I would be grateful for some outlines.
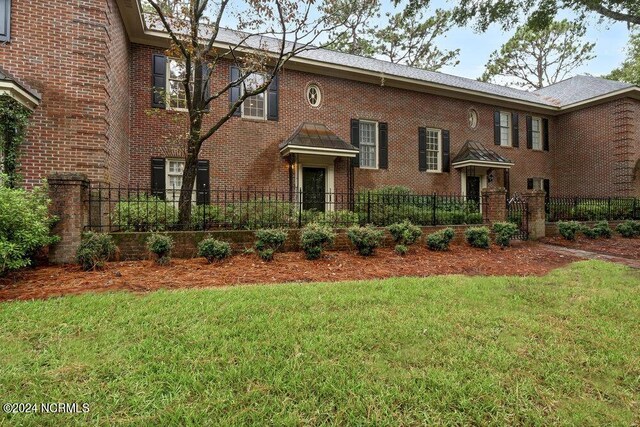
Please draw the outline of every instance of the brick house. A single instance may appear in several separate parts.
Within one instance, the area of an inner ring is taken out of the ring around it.
[[[534,92],[520,90],[321,49],[291,59],[267,93],[251,100],[204,145],[197,180],[197,188],[312,188],[318,191],[346,191],[392,185],[407,186],[420,193],[457,193],[476,198],[484,187],[505,187],[512,193],[538,187],[553,195],[600,196],[640,196],[640,87],[587,76],[578,76]],[[163,196],[180,183],[183,155],[175,137],[186,128],[178,92],[170,90],[172,60],[165,57],[168,35],[145,27],[137,1],[127,0],[0,0],[0,94],[12,96],[34,111],[21,157],[22,174],[28,186],[53,172],[81,172],[94,182],[150,188]],[[217,68],[212,86],[223,84],[233,78],[234,67],[224,65]],[[226,100],[212,105],[211,120],[229,108]],[[159,97],[156,88],[167,88],[167,98]]]

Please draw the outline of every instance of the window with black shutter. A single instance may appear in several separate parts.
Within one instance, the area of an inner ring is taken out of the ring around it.
[[[229,104],[231,109],[236,102],[241,98],[241,84],[233,85],[229,90]],[[231,66],[229,74],[230,78],[230,83],[239,80],[241,75],[239,68],[235,66]],[[241,107],[238,107],[233,114],[235,116],[241,116]]]
[[[450,172],[450,130],[443,130],[442,133],[442,172],[446,173]]]
[[[517,148],[519,147],[519,114],[515,112],[513,113],[512,114],[512,142],[511,146]]]
[[[196,201],[198,205],[208,205],[210,202],[210,197],[209,164],[209,160],[198,160],[197,167],[196,183],[197,195]]]
[[[279,101],[278,97],[279,89],[279,78],[277,74],[273,78],[267,89],[267,119],[273,121],[277,121],[278,119]]]
[[[165,200],[166,188],[165,158],[151,158],[151,187],[152,195],[161,199]]]
[[[10,26],[11,4],[11,0],[0,0],[0,42],[5,40],[5,42],[10,40]]]
[[[165,55],[154,54],[152,58],[152,108],[166,108],[165,97],[166,99],[167,59]]]
[[[420,127],[418,130],[418,144],[419,166],[419,171],[427,171],[427,156],[426,152],[427,148],[426,135],[426,128]]]
[[[545,151],[549,151],[549,120],[545,118],[546,119],[542,119],[542,123],[543,141],[543,150]]]
[[[378,138],[379,146],[379,152],[378,167],[381,169],[388,169],[388,123],[378,123],[378,130],[379,134]]]

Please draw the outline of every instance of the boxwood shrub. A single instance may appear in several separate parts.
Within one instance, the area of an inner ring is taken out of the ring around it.
[[[332,244],[335,240],[335,234],[331,228],[325,225],[314,223],[310,223],[304,227],[301,233],[301,245],[307,259],[312,260],[319,258],[326,247]]]
[[[148,237],[146,242],[148,250],[155,255],[155,259],[157,263],[161,265],[165,265],[169,263],[171,258],[171,254],[174,244],[173,240],[170,236],[163,234],[154,233]]]
[[[258,254],[263,260],[268,261],[272,260],[276,251],[283,245],[287,237],[287,232],[281,229],[264,229],[256,231],[256,241],[255,246]]]
[[[494,239],[497,244],[503,248],[509,246],[511,241],[518,231],[518,226],[511,222],[497,222],[493,224]]]
[[[111,235],[92,232],[83,233],[81,242],[76,253],[76,260],[85,271],[101,269],[111,256],[113,256],[116,250],[116,246]]]
[[[557,227],[559,232],[561,236],[567,240],[571,240],[571,241],[575,240],[576,234],[584,228],[576,221],[557,221]]]
[[[628,220],[622,223],[621,223],[616,227],[616,231],[622,236],[626,238],[632,238],[640,236],[640,221]]]
[[[465,237],[468,243],[472,246],[478,248],[489,248],[490,244],[490,237],[489,239],[490,232],[489,228],[485,226],[480,227],[472,227],[468,228],[465,232]]]
[[[444,251],[449,249],[450,242],[452,241],[455,235],[453,228],[446,228],[428,235],[426,240],[427,246],[430,250],[439,251]]]
[[[211,238],[206,238],[199,242],[198,247],[198,256],[204,257],[210,264],[214,261],[219,261],[229,257],[231,254],[231,247],[229,243]]]
[[[356,248],[359,254],[363,256],[369,256],[373,254],[376,248],[380,246],[384,233],[383,231],[377,229],[370,225],[363,227],[350,227],[347,234],[351,242]]]

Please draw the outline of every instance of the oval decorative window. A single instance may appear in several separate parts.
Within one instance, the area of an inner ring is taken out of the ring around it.
[[[478,114],[476,110],[474,109],[470,109],[468,113],[468,122],[469,126],[471,129],[475,129],[477,127],[478,123]]]
[[[312,84],[307,87],[306,94],[307,100],[312,107],[317,107],[320,105],[321,101],[321,92],[319,88],[316,84]]]

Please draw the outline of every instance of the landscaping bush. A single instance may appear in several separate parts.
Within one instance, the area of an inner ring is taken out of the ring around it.
[[[79,247],[76,253],[76,259],[77,261],[85,271],[93,270],[102,268],[104,264],[116,252],[116,246],[111,235],[91,232],[84,233]]]
[[[604,221],[600,221],[595,225],[593,229],[599,237],[607,238],[611,238],[613,234],[613,231],[610,226],[608,222],[606,220]]]
[[[50,235],[50,230],[55,218],[49,215],[48,208],[50,201],[46,195],[46,188],[37,188],[31,191],[9,188],[4,185],[5,179],[0,175],[0,277],[10,270],[17,269],[30,265],[34,256],[39,249],[58,241],[58,237]]]
[[[117,227],[122,231],[164,231],[168,230],[177,223],[178,217],[178,213],[173,203],[165,201],[159,198],[144,194],[127,199],[123,199],[116,204],[111,215],[111,219],[112,225]]]
[[[231,254],[231,248],[229,243],[222,241],[217,240],[213,238],[206,238],[199,242],[198,247],[198,256],[206,258],[209,263],[211,263],[216,260],[222,260],[229,257]]]
[[[351,242],[356,248],[359,254],[363,256],[369,256],[373,254],[376,248],[380,246],[384,233],[382,230],[377,230],[371,225],[363,227],[352,227],[348,229],[348,236]]]
[[[409,246],[413,244],[420,238],[422,234],[422,230],[417,226],[413,225],[410,221],[406,220],[401,222],[393,224],[387,227],[387,229],[390,233],[393,239],[393,241],[400,245],[405,246]]]
[[[329,226],[316,223],[310,223],[302,230],[301,237],[301,245],[307,259],[311,260],[318,259],[321,255],[326,246],[333,244],[335,238],[335,234]]]
[[[192,210],[190,221],[191,225],[194,230],[206,230],[211,228],[218,223],[224,222],[224,214],[218,206],[208,205],[196,205]]]
[[[430,250],[439,251],[443,251],[448,250],[450,243],[453,239],[455,234],[453,228],[446,228],[433,233],[427,236],[427,246]]]
[[[256,231],[256,241],[255,246],[259,256],[266,261],[271,261],[273,258],[275,253],[284,243],[287,237],[287,232],[280,229],[264,229]]]
[[[517,234],[518,230],[518,226],[511,222],[498,222],[493,224],[494,238],[495,242],[503,248],[509,246],[512,238]]]
[[[626,238],[632,238],[640,236],[640,221],[635,221],[629,220],[620,224],[616,227],[616,231],[621,235]]]
[[[237,202],[227,207],[226,216],[231,218],[235,227],[253,230],[282,227],[289,226],[298,222],[298,215],[294,204],[287,201],[267,198],[258,198],[245,201]]]
[[[161,265],[165,265],[169,263],[171,258],[171,252],[173,248],[174,244],[173,239],[167,235],[154,233],[148,237],[146,242],[148,250],[156,256],[156,262]]]
[[[599,235],[595,229],[592,229],[587,226],[583,226],[581,229],[582,233],[588,238],[591,239],[595,239],[600,236]]]
[[[490,237],[489,239],[490,232],[489,228],[485,226],[480,227],[472,227],[468,228],[465,232],[465,237],[468,243],[472,246],[478,248],[489,248],[490,244]]]
[[[582,225],[575,221],[558,221],[557,225],[559,233],[563,237],[568,240],[574,240],[577,233],[582,230]]]
[[[407,254],[409,250],[409,247],[405,245],[401,244],[397,244],[394,249],[395,251],[398,255],[403,256]]]
[[[359,214],[346,210],[339,210],[335,211],[319,212],[315,210],[307,210],[302,213],[302,220],[303,224],[315,223],[328,226],[332,228],[344,227],[348,227],[359,224]]]

